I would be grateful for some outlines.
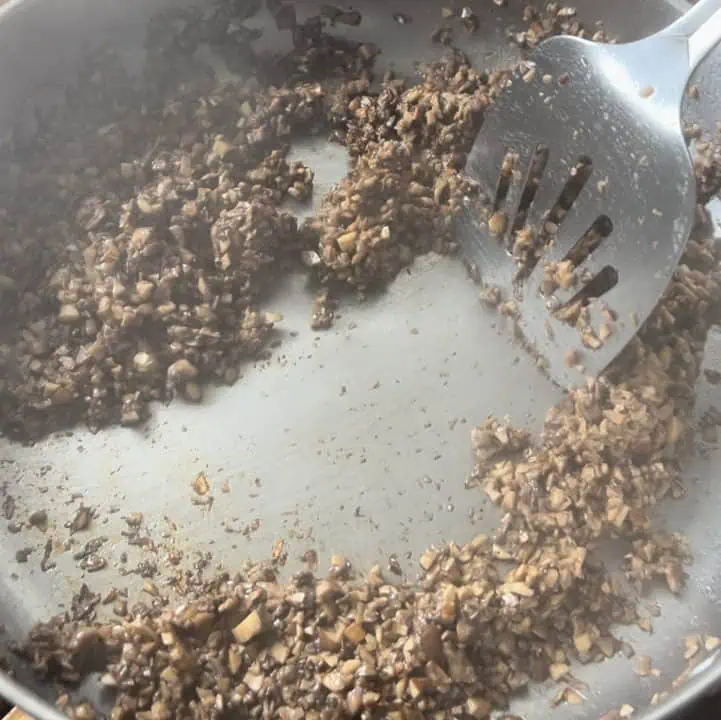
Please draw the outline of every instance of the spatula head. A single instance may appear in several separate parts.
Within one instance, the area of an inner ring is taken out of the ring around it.
[[[689,237],[695,210],[695,184],[689,152],[681,129],[680,106],[685,83],[683,47],[674,48],[664,57],[649,57],[648,41],[624,45],[601,45],[570,37],[555,37],[540,45],[530,62],[520,67],[487,115],[467,162],[466,172],[480,183],[489,203],[482,211],[470,205],[461,223],[462,248],[479,272],[484,283],[499,288],[504,300],[515,299],[520,329],[525,339],[541,355],[552,378],[564,387],[580,383],[584,376],[600,374],[636,333],[665,291]],[[670,74],[667,65],[675,62],[680,71]]]

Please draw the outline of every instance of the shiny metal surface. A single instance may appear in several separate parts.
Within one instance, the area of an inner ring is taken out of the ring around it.
[[[13,534],[0,522],[0,620],[6,627],[5,640],[21,638],[31,624],[67,607],[83,582],[96,592],[123,585],[141,598],[142,577],[121,574],[120,554],[127,551],[130,571],[145,559],[162,563],[170,550],[183,550],[186,567],[196,562],[199,553],[212,552],[212,569],[267,558],[276,539],[285,538],[291,572],[306,549],[317,549],[323,568],[331,551],[343,551],[360,570],[396,552],[407,578],[415,578],[418,555],[431,543],[466,540],[497,525],[497,513],[476,490],[464,490],[463,480],[471,468],[470,428],[491,413],[538,430],[547,409],[561,394],[501,327],[495,314],[479,308],[476,289],[457,260],[429,256],[418,261],[375,301],[346,305],[332,330],[318,335],[308,328],[311,298],[303,278],[291,277],[268,306],[285,317],[271,360],[243,368],[244,377],[234,387],[215,390],[201,406],[177,404],[154,408],[154,419],[140,432],[118,427],[94,436],[81,427],[26,448],[0,440],[0,500],[12,495],[20,521],[35,509],[47,509],[50,527]],[[687,469],[689,496],[666,507],[661,522],[688,535],[695,555],[686,593],[679,599],[662,592],[642,602],[657,602],[663,611],[651,636],[619,629],[664,672],[660,679],[638,679],[626,658],[573,670],[590,688],[584,705],[550,710],[553,685],[538,686],[511,709],[525,718],[595,718],[626,701],[642,710],[656,690],[665,689],[683,667],[683,638],[687,633],[721,631],[721,528],[718,523],[720,450],[707,446]],[[0,131],[29,101],[53,96],[77,68],[85,41],[113,40],[132,62],[140,56],[144,23],[163,0],[56,0],[50,3],[13,0],[0,23]],[[360,27],[343,29],[350,37],[374,41],[383,49],[382,62],[411,74],[417,61],[430,60],[442,52],[428,40],[439,19],[439,5],[411,0],[385,3],[369,0],[358,4],[365,17]],[[664,27],[680,10],[659,0],[583,0],[577,4],[584,20],[604,19],[608,30],[629,41]],[[517,56],[503,36],[509,25],[520,27],[521,3],[510,1],[508,9],[480,0],[473,5],[482,22],[476,36],[460,36],[462,47],[479,67],[500,67]],[[700,99],[684,112],[710,127],[721,114],[721,59],[717,52],[699,71]],[[339,147],[317,142],[294,148],[316,172],[316,200],[345,172],[345,154]],[[108,537],[102,551],[110,566],[100,573],[84,575],[71,555],[89,539]],[[721,678],[721,664],[715,664],[649,717],[660,719]],[[142,511],[156,552],[126,546],[123,514]],[[67,524],[82,503],[95,509],[96,519],[69,550],[61,549],[69,537]],[[190,483],[200,469],[207,473],[216,501],[210,509],[193,505]],[[711,404],[721,405],[721,387],[699,381],[699,417]],[[721,370],[721,337],[709,345],[707,364]],[[54,568],[43,573],[39,562],[47,540],[52,539]],[[27,564],[17,564],[14,553],[25,546],[34,548]],[[391,19],[394,12],[407,12],[414,21],[401,27]],[[263,41],[278,46],[284,41],[258,19],[267,30]],[[258,518],[261,524],[247,536],[238,532]],[[42,693],[51,694],[21,673],[21,677]],[[318,5],[305,1],[303,11],[312,14]]]
[[[599,374],[636,333],[664,291],[687,242],[695,211],[695,182],[681,122],[681,105],[689,77],[708,52],[721,40],[721,1],[703,0],[668,28],[640,41],[615,45],[596,43],[573,37],[554,37],[540,44],[489,113],[469,158],[467,169],[472,177],[479,179],[489,198],[494,196],[505,154],[518,153],[517,175],[499,209],[507,219],[505,233],[492,238],[477,212],[468,212],[464,226],[464,245],[486,282],[501,288],[505,297],[517,297],[522,333],[547,362],[550,376],[564,387],[578,383],[585,374]],[[599,218],[611,220],[610,234],[577,267],[588,274],[589,282],[612,268],[618,282],[590,304],[590,327],[597,333],[607,319],[603,308],[610,308],[617,316],[614,333],[597,349],[584,345],[578,330],[548,310],[567,303],[584,288],[586,281],[547,297],[540,292],[545,262],[561,262]],[[514,282],[518,270],[507,249],[536,148],[547,149],[546,165],[524,222],[539,230],[582,157],[591,163],[590,178],[561,221],[560,226],[529,278]],[[566,362],[569,352],[579,356],[578,362]]]
[[[66,716],[55,708],[49,702],[0,671],[0,696],[11,701],[14,706],[24,711],[28,717],[38,720],[63,720]],[[4,720],[10,718],[11,714],[4,716]]]

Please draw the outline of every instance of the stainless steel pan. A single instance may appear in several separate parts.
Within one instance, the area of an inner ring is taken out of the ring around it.
[[[177,404],[155,408],[153,419],[142,432],[117,427],[94,435],[82,428],[26,447],[0,439],[1,495],[15,499],[19,517],[39,508],[48,511],[49,528],[11,534],[1,522],[0,618],[8,639],[20,639],[32,624],[63,609],[85,581],[96,591],[124,585],[139,593],[143,578],[118,574],[120,554],[127,551],[129,567],[144,557],[122,540],[123,515],[141,510],[161,553],[180,548],[189,564],[201,552],[212,551],[213,562],[229,568],[268,557],[275,540],[285,538],[292,564],[309,546],[318,550],[322,565],[331,551],[343,551],[361,569],[395,552],[407,577],[415,577],[418,556],[430,543],[465,540],[496,525],[497,515],[477,490],[465,490],[463,480],[471,465],[469,430],[491,413],[539,430],[545,411],[560,396],[516,345],[495,328],[495,318],[479,309],[475,290],[457,261],[425,257],[375,302],[347,307],[331,331],[319,335],[308,328],[310,297],[302,279],[291,279],[272,305],[284,315],[282,345],[270,361],[244,368],[244,378],[233,387],[212,392],[201,406]],[[624,658],[577,670],[591,690],[583,706],[556,708],[556,717],[595,717],[623,703],[646,708],[654,691],[665,689],[683,668],[683,637],[693,632],[721,632],[721,527],[719,523],[721,450],[707,446],[687,468],[688,497],[665,508],[669,528],[687,533],[695,555],[686,592],[678,600],[663,592],[644,601],[662,607],[652,636],[620,630],[664,672],[660,679],[640,681]],[[57,96],[63,82],[77,72],[85,45],[110,40],[131,63],[139,61],[146,19],[169,0],[53,0],[10,0],[0,11],[0,130],[31,121],[31,105]],[[383,62],[405,72],[441,53],[428,39],[439,19],[440,3],[415,0],[357,3],[365,18],[359,28],[339,28],[340,32],[378,44]],[[627,41],[661,28],[684,8],[682,0],[578,0],[579,11],[587,21],[602,20],[610,32]],[[70,552],[53,552],[54,568],[43,573],[39,562],[46,539],[67,540],[67,526],[82,502],[96,511],[96,519],[83,538],[108,537],[103,549],[109,568],[85,577]],[[521,0],[500,12],[489,0],[476,0],[481,29],[463,47],[478,67],[501,67],[516,55],[503,36],[509,24],[520,24]],[[700,98],[688,112],[710,127],[721,115],[721,57],[715,55],[698,72]],[[295,149],[316,172],[316,199],[345,172],[345,157],[338,148],[320,143]],[[668,717],[721,680],[721,662],[711,661],[663,705],[647,711],[646,719]],[[512,711],[529,719],[548,717],[552,686],[542,686],[519,700]],[[191,479],[202,469],[210,479],[219,500],[209,509],[191,504]],[[698,416],[721,399],[721,387],[699,382]],[[721,336],[712,337],[707,364],[721,370]],[[16,551],[32,546],[29,563],[17,564]],[[401,26],[391,16],[406,12],[413,21]],[[225,531],[254,525],[248,536]],[[262,42],[280,42],[269,28]]]

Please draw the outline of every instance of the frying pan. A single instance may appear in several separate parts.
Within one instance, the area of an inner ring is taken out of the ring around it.
[[[406,578],[415,578],[418,556],[429,544],[467,540],[496,526],[499,517],[478,490],[464,490],[464,478],[471,468],[470,428],[491,414],[539,431],[546,410],[560,398],[560,391],[541,376],[532,361],[478,304],[475,289],[458,261],[430,256],[418,260],[379,297],[362,304],[347,300],[332,330],[319,334],[308,327],[311,297],[303,279],[291,276],[272,299],[272,309],[284,314],[279,346],[268,361],[244,366],[242,379],[232,387],[212,390],[200,406],[177,402],[153,408],[153,417],[140,431],[113,427],[94,435],[82,426],[26,446],[0,438],[0,501],[12,496],[19,518],[41,508],[48,512],[48,529],[28,528],[14,535],[0,522],[0,616],[6,642],[22,639],[32,624],[67,608],[84,582],[96,593],[123,586],[139,597],[143,578],[119,573],[121,553],[128,553],[127,567],[142,561],[142,551],[125,543],[123,515],[143,511],[149,534],[162,553],[179,549],[189,565],[202,553],[211,553],[213,567],[238,568],[247,560],[265,560],[278,538],[286,541],[291,572],[306,548],[317,550],[322,568],[332,552],[341,551],[361,570],[394,553]],[[687,535],[694,554],[686,591],[679,599],[661,591],[642,600],[661,608],[652,635],[621,628],[618,632],[663,671],[661,678],[638,679],[628,659],[618,658],[574,671],[590,688],[584,705],[555,708],[554,718],[597,717],[625,702],[638,708],[635,716],[656,720],[669,717],[721,681],[721,663],[712,658],[662,705],[648,707],[652,693],[666,689],[683,668],[683,637],[691,633],[721,633],[721,486],[718,482],[721,450],[705,445],[686,466],[687,497],[663,508],[660,522]],[[0,10],[0,135],[19,124],[32,131],[32,105],[56,101],[67,79],[75,76],[88,47],[111,42],[132,67],[142,61],[144,31],[148,18],[172,0],[10,0]],[[429,39],[440,18],[440,3],[422,0],[358,1],[363,23],[336,30],[353,39],[375,42],[382,50],[380,63],[407,74],[442,53]],[[601,19],[610,33],[629,41],[661,28],[686,7],[680,0],[578,0],[579,13],[587,23]],[[504,36],[508,27],[521,25],[522,2],[510,0],[504,9],[486,0],[468,2],[480,19],[478,32],[459,43],[477,67],[502,67],[518,57]],[[82,541],[102,536],[106,570],[85,575],[70,551],[53,551],[54,568],[43,572],[39,561],[48,537],[59,547],[80,504],[93,508],[94,518]],[[699,69],[695,80],[701,96],[687,107],[687,116],[710,128],[721,115],[721,58],[716,54]],[[315,201],[346,172],[344,150],[317,140],[293,149],[316,172]],[[544,684],[518,699],[512,712],[529,719],[548,717],[554,688]],[[210,509],[191,503],[191,480],[203,470],[214,488],[229,489]],[[721,401],[721,389],[700,378],[697,416]],[[707,349],[706,366],[721,369],[721,337],[713,333]],[[53,696],[18,666],[18,676],[33,693]],[[266,25],[262,42],[279,47],[284,40]],[[22,688],[0,687],[15,702],[24,703]],[[17,550],[33,548],[28,563],[16,562]],[[317,12],[315,3],[300,2],[301,12]],[[405,13],[412,22],[397,24],[393,14]],[[227,532],[251,526],[252,533]]]

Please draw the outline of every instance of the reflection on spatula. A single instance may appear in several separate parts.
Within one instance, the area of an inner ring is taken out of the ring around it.
[[[512,300],[522,335],[545,361],[550,377],[563,386],[577,384],[584,374],[599,374],[622,349],[649,315],[666,288],[686,244],[694,219],[696,196],[695,180],[679,113],[689,78],[699,63],[721,39],[721,0],[703,0],[665,30],[638,42],[606,46],[566,35],[546,40],[516,72],[487,115],[466,166],[467,175],[479,181],[490,202],[487,210],[469,209],[461,222],[461,240],[465,255],[477,267],[485,284],[499,289],[502,300]]]

